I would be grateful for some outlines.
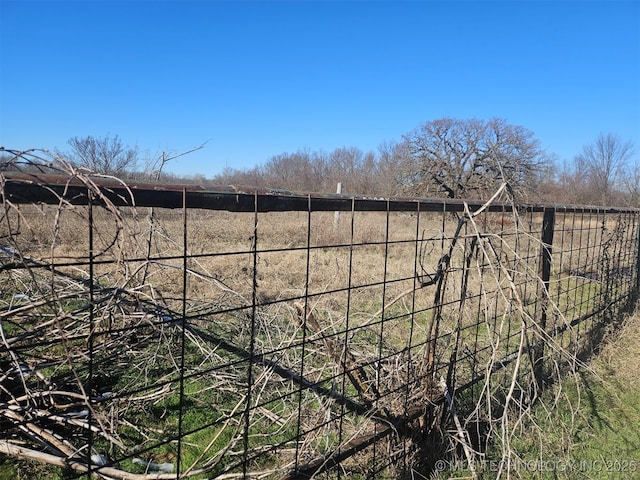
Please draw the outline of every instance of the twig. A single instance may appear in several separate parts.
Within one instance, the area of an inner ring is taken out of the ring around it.
[[[474,453],[470,446],[470,440],[467,433],[463,428],[458,417],[452,398],[448,390],[446,380],[442,377],[440,377],[439,385],[443,392],[444,397],[455,424],[457,431],[459,440],[463,448],[473,480],[477,478],[477,474],[475,466]]]

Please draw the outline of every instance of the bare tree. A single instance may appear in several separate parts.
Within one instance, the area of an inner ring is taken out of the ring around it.
[[[271,157],[261,169],[264,180],[268,187],[292,190],[303,190],[320,191],[322,187],[321,183],[324,177],[324,158],[305,149],[291,154],[289,153],[284,153]]]
[[[333,150],[328,157],[328,183],[325,190],[330,191],[334,190],[337,183],[342,183],[343,187],[343,193],[356,194],[364,194],[371,193],[375,190],[374,179],[376,167],[376,160],[375,155],[372,151],[366,153],[356,147],[341,147]]]
[[[376,185],[374,193],[390,196],[403,194],[400,188],[402,174],[402,150],[401,145],[396,142],[389,142],[385,141],[379,145],[376,166],[375,177]]]
[[[634,153],[634,147],[631,141],[623,142],[617,135],[610,134],[600,134],[594,142],[584,146],[582,151],[575,159],[577,169],[585,175],[589,186],[595,200],[605,205],[610,204],[621,173]]]
[[[564,161],[560,166],[557,174],[556,183],[558,190],[552,198],[547,198],[548,200],[556,202],[562,202],[571,204],[594,203],[590,198],[585,175],[576,167],[575,162],[570,162]]]
[[[635,164],[628,168],[623,176],[622,182],[622,186],[626,199],[628,205],[634,207],[640,207],[640,161],[636,160]]]
[[[100,138],[92,136],[82,137],[74,137],[68,140],[72,152],[68,153],[69,160],[78,166],[86,168],[92,172],[109,175],[122,176],[128,172],[135,170],[138,153],[137,148],[132,148],[124,146],[118,136],[110,137]]]
[[[202,149],[205,147],[206,142],[205,142],[199,146],[195,147],[183,152],[178,153],[176,152],[166,152],[164,151],[154,159],[148,161],[143,173],[142,174],[143,178],[148,178],[156,182],[160,182],[162,178],[166,176],[164,168],[168,163],[178,158],[185,156]],[[191,178],[192,181],[197,182],[196,178]]]
[[[533,187],[538,176],[548,162],[545,153],[540,147],[532,132],[520,126],[509,125],[504,119],[495,118],[488,121],[473,119],[465,120],[445,118],[425,123],[405,136],[402,146],[405,166],[402,180],[404,192],[421,195],[444,196],[452,198],[481,197],[496,190],[499,184],[506,182],[512,190],[522,190]]]

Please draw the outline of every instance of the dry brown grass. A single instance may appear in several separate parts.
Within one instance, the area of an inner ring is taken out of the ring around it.
[[[605,377],[613,377],[626,386],[630,390],[640,390],[640,341],[640,309],[636,309],[635,313],[626,319],[624,323],[617,331],[612,333],[608,341],[602,349],[599,355],[599,368],[602,368],[602,372]]]
[[[246,440],[253,454],[268,447],[280,455],[257,456],[248,468],[266,472],[321,458],[380,428],[416,427],[410,422],[392,423],[443,395],[436,387],[439,376],[446,376],[449,361],[457,362],[457,385],[490,371],[508,354],[515,354],[510,367],[478,387],[484,399],[466,398],[472,421],[488,420],[493,400],[518,403],[517,393],[529,389],[531,368],[525,348],[528,341],[538,341],[536,301],[543,292],[537,266],[540,256],[540,216],[488,215],[466,218],[458,236],[452,238],[460,221],[449,213],[412,215],[378,212],[342,212],[337,226],[333,212],[235,213],[220,211],[152,209],[92,209],[94,278],[89,279],[89,208],[64,204],[6,206],[0,230],[3,243],[16,251],[2,260],[25,267],[2,270],[1,300],[13,323],[12,342],[23,341],[18,331],[26,331],[35,348],[25,358],[7,358],[7,365],[21,368],[21,361],[52,376],[42,383],[16,382],[11,387],[33,392],[49,386],[55,377],[65,389],[64,400],[83,398],[74,407],[89,403],[83,384],[88,359],[96,364],[92,375],[105,381],[121,400],[95,406],[95,417],[113,437],[102,443],[121,456],[134,455],[142,444],[151,458],[176,461],[176,450],[162,438],[183,419],[193,431],[185,436],[185,464],[195,472],[236,472]],[[612,238],[619,222],[587,219],[578,230],[574,222],[554,245],[554,270],[569,276],[601,253],[596,246]],[[559,326],[587,307],[569,307],[568,291],[575,305],[578,289],[558,275],[552,279],[553,321]],[[331,400],[338,394],[365,405],[369,413],[358,416]],[[252,398],[244,415],[249,351],[259,358],[252,366]],[[314,388],[301,388],[284,370],[317,383]],[[189,319],[187,330],[173,328],[183,309]],[[309,329],[299,312],[307,308],[318,326]],[[395,441],[411,443],[411,437],[378,445],[383,450],[401,449]],[[379,461],[367,450],[355,460],[371,464]],[[550,340],[552,356],[566,358],[559,345]],[[88,279],[98,300],[88,309]],[[427,430],[438,422],[424,417],[418,423]],[[192,409],[174,413],[184,398]],[[40,346],[47,340],[54,345],[50,355]],[[579,291],[593,294],[595,281]],[[21,304],[15,294],[27,296],[31,304]],[[368,394],[375,387],[379,394],[373,401]],[[344,371],[360,372],[357,380]],[[52,271],[49,263],[63,264]],[[443,272],[437,269],[447,257]]]

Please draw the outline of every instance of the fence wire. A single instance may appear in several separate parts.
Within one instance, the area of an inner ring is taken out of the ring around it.
[[[212,189],[136,184],[86,175],[65,165],[36,171],[32,164],[20,171],[2,174],[3,209],[0,224],[0,453],[65,467],[68,476],[128,479],[215,478],[401,478],[413,471],[428,473],[448,432],[465,433],[453,444],[468,443],[476,453],[486,448],[495,420],[510,409],[530,405],[553,378],[588,358],[603,337],[636,302],[638,291],[639,212],[625,209],[514,204],[502,190],[489,202],[475,202],[299,194],[234,187]],[[457,414],[445,400],[447,393],[456,405]]]

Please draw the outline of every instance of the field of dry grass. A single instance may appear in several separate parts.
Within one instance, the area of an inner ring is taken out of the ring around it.
[[[116,459],[102,471],[117,478],[151,478],[135,459],[171,464],[196,478],[219,475],[270,478],[332,454],[384,428],[419,430],[429,419],[417,414],[414,422],[401,419],[442,395],[435,380],[442,375],[455,387],[499,369],[506,386],[479,382],[479,391],[491,400],[528,388],[532,371],[525,343],[541,338],[535,329],[542,288],[539,273],[541,216],[483,215],[462,225],[452,214],[342,213],[338,221],[333,212],[240,213],[223,211],[109,208],[63,205],[6,205],[0,228],[3,249],[0,291],[2,324],[5,409],[0,424],[20,441],[3,438],[5,448],[30,444],[23,438],[43,440],[48,457],[85,459],[87,441],[93,454]],[[625,285],[617,280],[610,286],[594,276],[630,262],[626,249],[633,236],[615,242],[627,219],[563,218],[554,249],[549,328],[567,324]],[[412,472],[406,458],[391,466],[384,463],[420,445],[410,433],[377,443],[341,465],[354,478],[391,478]],[[580,330],[571,328],[564,341],[549,340],[551,355],[560,360],[584,343]],[[34,392],[42,426],[58,433],[50,438],[33,429],[19,427],[30,416]],[[473,402],[491,407],[469,395],[470,424],[491,415],[473,409]],[[609,241],[608,264],[597,261]],[[71,413],[87,412],[70,424]]]

